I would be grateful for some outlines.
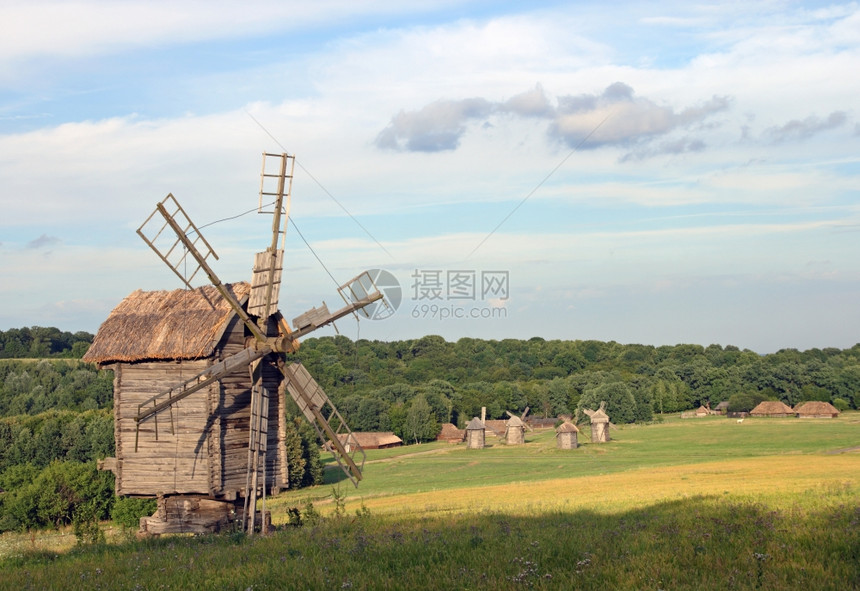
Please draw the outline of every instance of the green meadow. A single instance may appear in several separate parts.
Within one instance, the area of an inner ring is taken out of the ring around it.
[[[858,589],[860,581],[860,412],[845,412],[837,420],[747,419],[742,423],[718,417],[619,427],[611,431],[613,441],[600,445],[585,443],[575,450],[556,450],[554,431],[527,432],[525,446],[506,446],[491,436],[484,450],[468,450],[462,445],[432,443],[387,450],[368,450],[362,484],[356,489],[330,466],[324,486],[288,492],[265,502],[278,528],[268,536],[222,535],[139,540],[107,522],[108,543],[78,548],[68,531],[0,536],[0,589],[750,589]],[[302,526],[289,525],[291,512],[302,516]]]

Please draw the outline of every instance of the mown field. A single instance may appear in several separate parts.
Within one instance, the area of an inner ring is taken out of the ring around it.
[[[439,443],[368,452],[364,481],[357,490],[330,471],[331,484],[281,495],[266,503],[280,529],[268,537],[232,535],[135,541],[112,530],[108,545],[60,551],[55,543],[60,534],[0,537],[0,589],[524,589],[860,589],[860,444],[860,412],[834,420],[746,419],[743,424],[717,417],[613,429],[613,442],[567,451],[555,450],[553,432],[527,433],[527,445],[509,448],[488,437],[491,446],[480,451]],[[286,526],[289,507],[299,509],[306,521],[302,527]]]

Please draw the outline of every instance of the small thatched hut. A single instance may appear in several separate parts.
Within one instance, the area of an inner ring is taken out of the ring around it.
[[[465,438],[465,430],[459,429],[452,423],[444,423],[441,427],[440,433],[438,434],[436,439],[439,441],[446,441],[450,443],[457,443],[462,442]]]
[[[213,286],[193,290],[134,292],[121,302],[102,325],[83,360],[114,371],[115,458],[107,458],[102,465],[115,473],[116,494],[165,498],[180,495],[229,504],[245,494],[250,424],[251,379],[247,365],[138,424],[135,418],[141,411],[140,405],[155,395],[161,394],[220,361],[246,349],[246,327]],[[283,376],[275,365],[279,360],[275,354],[263,359],[263,385],[269,399],[265,488],[274,491],[288,487],[285,445]],[[251,286],[245,282],[226,286],[243,306],[247,304]],[[280,313],[270,318],[270,334],[275,335]],[[150,533],[166,533],[170,528],[160,531],[154,522]],[[176,509],[160,504],[162,514]],[[190,525],[187,531],[197,531]]]
[[[720,414],[722,415],[726,415],[728,411],[729,402],[728,400],[724,400],[717,404],[717,405],[714,410]]]
[[[821,401],[809,401],[800,404],[795,407],[794,411],[799,418],[836,418],[839,414],[839,410],[829,403]]]
[[[556,429],[557,449],[576,449],[578,445],[577,437],[579,430],[572,422],[567,420]]]
[[[750,415],[754,417],[792,417],[796,415],[792,408],[780,401],[763,401],[750,412]]]
[[[485,427],[480,418],[474,417],[468,424],[466,427],[466,441],[468,449],[483,449],[485,446]]]
[[[698,418],[709,416],[711,412],[706,406],[702,405],[695,412],[695,416]]]
[[[505,440],[508,445],[519,445],[524,444],[524,438],[525,424],[518,416],[512,416],[506,423]]]

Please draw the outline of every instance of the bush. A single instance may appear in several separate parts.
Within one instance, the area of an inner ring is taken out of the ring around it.
[[[100,511],[96,503],[83,503],[76,508],[72,519],[73,529],[77,545],[88,545],[103,544],[105,541],[105,535],[99,525],[99,516]]]
[[[95,463],[61,462],[55,461],[41,471],[30,481],[4,494],[2,523],[4,529],[27,529],[50,526],[56,527],[73,523],[76,517],[85,521],[90,513],[95,520],[106,518],[113,500],[113,479],[111,475],[96,470]],[[26,468],[22,470],[10,469],[3,473],[4,478],[13,479],[26,472],[33,473],[31,469]]]
[[[845,399],[841,398],[836,398],[831,402],[835,408],[841,412],[845,411],[850,409],[850,405]]]
[[[131,497],[120,497],[115,500],[111,513],[111,519],[126,529],[138,529],[141,518],[152,515],[157,510],[157,503],[156,499]]]
[[[739,393],[731,396],[729,399],[728,412],[749,412],[760,403],[770,398],[766,394],[758,392],[752,393]]]

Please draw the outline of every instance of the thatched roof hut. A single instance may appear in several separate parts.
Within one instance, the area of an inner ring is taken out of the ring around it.
[[[695,413],[696,417],[703,417],[708,416],[712,413],[711,412],[708,408],[703,405],[696,409]]]
[[[351,435],[347,434],[339,434],[338,437],[345,446],[347,452],[351,452],[351,447],[350,443],[353,441],[357,442],[362,449],[383,449],[402,446],[404,441],[392,432],[352,432]]]
[[[510,445],[519,445],[524,444],[524,438],[525,424],[518,416],[513,416],[506,422],[505,439],[506,443]]]
[[[714,410],[720,414],[724,415],[727,414],[729,404],[729,400],[725,400],[718,403]]]
[[[453,423],[444,423],[441,427],[440,433],[438,434],[436,439],[440,441],[446,441],[450,443],[457,443],[462,442],[465,438],[466,434],[465,430],[458,429]]]
[[[115,458],[107,458],[103,465],[115,472],[117,494],[165,498],[171,495],[201,495],[218,502],[232,502],[245,495],[250,421],[251,381],[247,365],[225,376],[138,424],[136,419],[144,403],[228,357],[246,349],[246,328],[229,305],[212,286],[189,290],[134,292],[120,302],[101,326],[84,359],[114,371]],[[284,432],[284,405],[283,376],[276,366],[279,356],[272,354],[262,362],[264,399],[268,404],[268,428],[265,487],[273,491],[288,487]],[[225,286],[244,307],[247,302],[251,287],[245,282]],[[275,336],[280,314],[271,316],[269,334]]]
[[[479,417],[474,417],[468,424],[466,427],[466,438],[467,448],[472,449],[483,449],[485,446],[485,429],[484,424]]]
[[[839,414],[839,410],[829,403],[821,401],[809,401],[796,405],[794,411],[799,418],[836,418]]]
[[[578,445],[577,437],[579,430],[573,423],[566,419],[556,430],[557,447],[560,449],[576,449]]]
[[[792,408],[780,401],[763,401],[750,412],[750,415],[756,417],[793,417],[795,414]]]

